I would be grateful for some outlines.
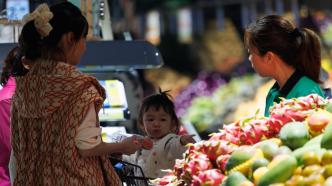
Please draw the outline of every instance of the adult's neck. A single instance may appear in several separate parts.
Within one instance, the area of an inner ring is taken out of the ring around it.
[[[287,81],[295,71],[296,70],[292,67],[287,65],[280,65],[279,68],[277,68],[275,72],[277,72],[274,74],[276,74],[274,78],[277,82],[280,88],[280,89],[285,85]]]

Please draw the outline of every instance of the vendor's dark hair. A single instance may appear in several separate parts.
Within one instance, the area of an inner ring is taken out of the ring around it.
[[[74,36],[74,39],[78,41],[82,36],[86,37],[88,30],[88,24],[86,18],[82,14],[79,8],[69,2],[65,2],[57,4],[50,7],[50,11],[53,13],[53,17],[49,22],[53,28],[49,34],[49,35],[43,38],[41,36],[37,31],[34,24],[34,20],[28,22],[24,25],[19,39],[19,43],[22,50],[23,55],[29,60],[34,60],[39,58],[52,59],[60,55],[64,55],[63,51],[58,47],[58,45],[62,37],[65,33],[72,32]]]
[[[259,55],[263,56],[269,51],[270,51],[276,54],[286,63],[313,80],[319,83],[321,82],[319,78],[321,63],[321,52],[319,36],[313,31],[306,28],[297,28],[289,21],[278,15],[270,15],[261,18],[251,24],[246,28],[244,38],[246,47],[252,50],[253,48],[257,49]]]
[[[159,88],[159,93],[151,95],[145,98],[144,99],[141,105],[138,118],[138,121],[140,125],[143,124],[143,116],[146,111],[150,108],[153,107],[157,109],[158,110],[161,108],[167,113],[171,116],[172,122],[174,122],[176,126],[176,130],[175,133],[178,133],[180,128],[180,122],[175,112],[174,105],[172,98],[169,94],[168,91],[163,91],[160,89]]]
[[[21,76],[25,75],[28,71],[29,70],[25,69],[22,63],[21,59],[22,57],[20,48],[17,46],[10,50],[5,59],[3,64],[1,76],[0,83],[2,86],[6,85],[10,76]]]

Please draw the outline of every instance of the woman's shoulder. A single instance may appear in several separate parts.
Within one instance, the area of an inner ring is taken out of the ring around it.
[[[294,91],[298,94],[302,94],[299,96],[305,96],[309,94],[315,93],[321,96],[325,95],[324,94],[320,86],[320,84],[314,81],[308,77],[307,76],[303,76],[298,82],[294,88]]]
[[[99,91],[101,89],[103,89],[98,80],[93,76],[89,74],[81,72],[78,68],[72,65],[62,62],[57,62],[55,69],[57,75],[58,74],[66,76],[64,77],[74,78],[76,82],[77,83],[81,82],[82,83],[90,83],[91,85],[91,87],[93,87]]]
[[[302,76],[299,81],[300,82],[304,84],[312,85],[316,85],[319,86],[319,83],[316,82],[310,78],[306,76]]]
[[[310,78],[306,76],[304,76],[299,80],[298,84],[300,87],[298,88],[302,88],[304,92],[305,91],[308,90],[317,89],[321,90],[320,86],[321,85]]]

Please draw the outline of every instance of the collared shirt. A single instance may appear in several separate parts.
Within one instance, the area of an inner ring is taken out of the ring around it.
[[[287,99],[295,98],[315,93],[323,97],[324,97],[324,94],[319,84],[314,81],[306,76],[302,74],[298,71],[295,71],[287,81],[284,86],[280,89],[280,87],[277,82],[275,83],[269,91],[266,99],[265,114],[263,114],[267,117],[270,115],[269,110],[272,105],[273,107],[273,104],[278,103],[281,101],[280,97]]]

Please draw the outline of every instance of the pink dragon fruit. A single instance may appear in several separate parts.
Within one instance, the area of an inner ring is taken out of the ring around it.
[[[206,154],[198,153],[194,153],[196,154],[191,154],[183,165],[183,171],[180,175],[180,179],[185,181],[186,183],[190,183],[193,175],[197,175],[202,171],[209,170],[213,168],[212,162],[211,162]]]
[[[208,186],[219,186],[222,182],[224,178],[224,175],[219,171],[221,170],[215,169],[209,169],[211,170],[200,171],[198,175],[194,175],[193,178],[191,185],[192,186],[203,186],[201,185]]]
[[[227,155],[222,155],[217,158],[216,160],[216,164],[218,168],[222,171],[225,171],[226,170],[226,166],[227,162],[231,156],[230,154],[225,154]]]
[[[157,186],[169,185],[173,183],[177,182],[177,177],[171,174],[167,174],[167,175],[159,179],[158,180]]]
[[[211,162],[215,161],[218,156],[231,153],[233,150],[229,144],[229,142],[224,140],[211,140],[211,139],[207,141],[202,141],[201,143],[197,143],[189,148],[188,152],[191,153],[194,151],[201,153],[206,154],[210,160]]]

